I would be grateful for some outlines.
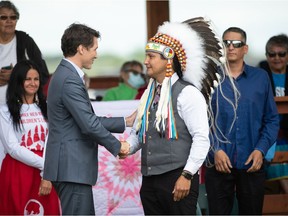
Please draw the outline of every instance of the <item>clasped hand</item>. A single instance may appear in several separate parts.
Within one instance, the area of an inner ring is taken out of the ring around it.
[[[39,189],[38,195],[41,196],[50,194],[52,189],[52,183],[49,181],[42,179],[40,184]]]
[[[118,155],[120,159],[125,159],[128,155],[130,151],[130,145],[129,143],[125,141],[121,141],[121,147],[120,151]]]

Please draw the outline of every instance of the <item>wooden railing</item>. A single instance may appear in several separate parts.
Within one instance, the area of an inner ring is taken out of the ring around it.
[[[103,77],[97,76],[99,77],[91,77],[90,80],[90,88],[93,89],[106,89],[117,86],[119,82],[119,77],[107,77],[101,76]]]
[[[288,194],[269,194],[265,195],[264,199],[263,212],[262,210],[263,215],[273,215],[271,214],[278,215],[288,215]],[[277,107],[279,114],[288,114],[288,96],[284,96],[286,97],[275,97],[275,102],[276,100]],[[272,161],[272,163],[276,163],[287,162],[288,160],[288,156],[286,152],[276,152],[274,157]]]
[[[274,98],[276,102],[279,114],[288,114],[288,96],[283,96],[285,97],[274,97]]]

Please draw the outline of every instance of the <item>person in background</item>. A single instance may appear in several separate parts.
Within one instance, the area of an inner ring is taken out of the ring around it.
[[[149,79],[150,79],[148,75],[146,73],[145,76],[146,77],[142,76],[145,78],[145,84],[137,90],[137,93],[134,99],[136,100],[140,100],[141,98],[148,86]]]
[[[148,85],[144,85],[144,86],[139,88],[137,91],[137,93],[134,99],[136,100],[140,100],[146,89]]]
[[[125,125],[131,127],[135,118],[135,114],[125,118],[121,117],[106,118],[96,116],[93,110],[85,84],[83,68],[90,69],[97,55],[99,32],[85,25],[73,23],[65,30],[61,40],[61,47],[64,57],[53,75],[49,85],[47,102],[48,104],[49,134],[46,149],[43,179],[52,181],[53,185],[57,192],[60,198],[63,215],[95,215],[92,187],[96,183],[98,171],[98,144],[104,146],[112,155],[117,156],[119,153],[128,152],[128,145],[122,144],[109,132],[118,133],[123,133],[125,129]]]
[[[48,132],[46,96],[45,98],[42,91],[43,85],[41,81],[41,74],[37,65],[29,60],[25,60],[19,62],[14,66],[8,83],[7,96],[7,104],[0,105],[0,138],[5,150],[6,155],[3,161],[2,168],[0,172],[0,215],[28,215],[32,214],[47,215],[58,215],[60,214],[58,197],[50,181],[43,180],[43,185],[40,189],[43,196],[38,195],[41,178],[40,174],[42,173],[44,166],[44,161],[43,154],[45,147],[45,142]]]
[[[0,1],[0,105],[6,103],[6,92],[8,85],[7,85],[9,80],[12,69],[17,62],[23,60],[28,59],[33,60],[38,67],[41,74],[42,79],[42,83],[44,86],[49,77],[49,73],[46,64],[38,47],[34,41],[26,32],[20,31],[15,30],[17,22],[20,18],[20,14],[17,8],[12,2],[8,1]],[[0,141],[0,170],[1,168],[1,164],[4,157],[4,153],[3,146]]]
[[[231,85],[226,78],[223,81],[221,88],[217,88],[215,93],[212,98],[212,109],[220,114],[214,120],[214,125],[218,129],[210,136],[211,144],[211,149],[209,153],[208,160],[212,166],[206,166],[206,173],[205,182],[208,200],[209,214],[214,215],[230,215],[233,207],[235,192],[237,198],[239,210],[239,215],[246,214],[253,215],[251,214],[261,215],[263,206],[264,194],[265,170],[263,164],[264,157],[269,149],[276,140],[279,127],[279,121],[277,108],[274,99],[270,81],[266,72],[261,69],[247,65],[244,61],[244,57],[248,50],[247,39],[246,32],[237,27],[231,27],[224,31],[222,38],[225,45],[231,76],[233,77],[234,83],[239,92],[240,96],[234,95],[231,89]],[[231,104],[237,100],[238,102],[234,108]]]
[[[146,46],[146,57],[144,63],[147,69],[147,74],[150,78],[148,86],[141,98],[136,122],[127,141],[130,146],[130,155],[141,149],[141,161],[142,183],[140,195],[145,215],[196,215],[197,201],[199,190],[199,176],[198,172],[207,155],[210,145],[209,141],[208,106],[212,90],[218,82],[217,74],[217,65],[222,65],[226,63],[221,61],[223,48],[211,29],[210,23],[202,18],[195,18],[182,23],[174,23],[166,22],[158,28],[156,35],[149,40]]]
[[[279,97],[288,96],[288,57],[288,37],[284,33],[279,35],[273,36],[267,41],[265,49],[266,53],[266,61],[259,62],[259,66],[267,71],[271,82],[274,96]],[[269,180],[269,183],[273,183],[277,184],[279,179],[280,187],[278,193],[288,193],[288,166],[287,161],[283,163],[276,163],[270,164],[267,168],[267,180]],[[279,115],[280,119],[280,129],[278,135],[276,149],[275,151],[280,152],[288,152],[288,114],[283,114]]]
[[[16,30],[16,25],[20,17],[20,13],[14,4],[10,1],[0,1],[0,60],[0,70],[1,68],[0,77],[0,104],[4,104],[6,97],[5,97],[7,86],[12,69],[17,62],[22,60],[29,59],[33,61],[39,67],[39,71],[43,80],[42,81],[43,85],[45,85],[49,78],[49,72],[40,50],[37,45],[31,37],[25,32]]]
[[[104,101],[125,100],[133,100],[137,94],[138,93],[138,89],[146,84],[146,81],[145,76],[143,73],[143,65],[139,62],[135,60],[131,60],[133,61],[128,61],[124,63],[121,67],[120,72],[120,82],[118,86],[107,90],[102,100]]]

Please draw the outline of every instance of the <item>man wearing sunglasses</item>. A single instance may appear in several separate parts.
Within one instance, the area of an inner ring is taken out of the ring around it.
[[[239,92],[238,104],[235,108],[225,99],[229,99],[233,102],[238,100],[232,92],[231,87],[227,77],[223,78],[222,88],[217,90],[213,96],[212,101],[213,111],[218,110],[219,114],[215,119],[214,125],[223,133],[211,135],[213,141],[221,138],[219,142],[215,144],[211,144],[213,150],[209,152],[209,161],[216,166],[207,166],[205,182],[209,206],[209,214],[214,215],[218,214],[223,215],[231,214],[233,207],[235,193],[238,201],[238,212],[240,215],[245,214],[252,214],[261,215],[262,211],[264,196],[265,171],[263,165],[264,156],[276,140],[279,126],[279,121],[277,109],[274,99],[269,77],[265,71],[261,69],[247,65],[244,61],[244,57],[248,52],[248,46],[246,42],[246,32],[237,27],[231,27],[224,32],[222,37],[223,41],[226,46],[227,59],[229,63],[230,71],[232,77],[235,85]],[[217,99],[219,107],[213,105]],[[220,90],[225,96],[220,94]]]
[[[267,71],[271,81],[272,87],[273,92],[276,97],[288,96],[288,75],[287,77],[288,67],[287,65],[288,61],[288,37],[284,33],[279,35],[273,36],[267,41],[266,46],[266,57],[267,61],[260,62],[259,66]],[[267,178],[269,181],[269,185],[266,186],[270,189],[275,188],[279,189],[277,191],[273,190],[276,193],[288,193],[288,172],[285,171],[288,170],[288,163],[273,163],[273,166],[267,166]],[[276,151],[285,151],[288,146],[288,114],[280,115],[280,128],[277,140]]]
[[[287,35],[283,34],[282,34],[271,37],[266,44],[266,57],[267,61],[264,61],[260,62],[259,66],[267,71],[271,81],[273,93],[274,93],[274,96],[287,96],[288,94],[288,77],[286,74],[288,70],[288,39]],[[280,83],[276,83],[276,80],[278,80],[281,79]]]

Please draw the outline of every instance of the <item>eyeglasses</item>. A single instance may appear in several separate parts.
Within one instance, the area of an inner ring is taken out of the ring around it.
[[[267,55],[271,58],[276,57],[278,54],[278,56],[283,58],[284,57],[285,57],[287,53],[285,52],[277,52],[279,53],[271,52],[267,52]]]
[[[235,48],[239,48],[244,46],[245,44],[245,43],[239,40],[223,40],[223,43],[228,47],[232,44],[233,47]]]
[[[138,72],[134,70],[128,70],[130,69],[124,71],[127,73],[129,73],[130,72],[134,74],[134,75],[138,75],[138,74],[142,76],[143,77],[145,77],[145,74],[141,73]]]
[[[0,15],[0,20],[5,21],[9,18],[9,19],[14,21],[18,19],[19,18],[15,15],[9,16],[4,15]]]

